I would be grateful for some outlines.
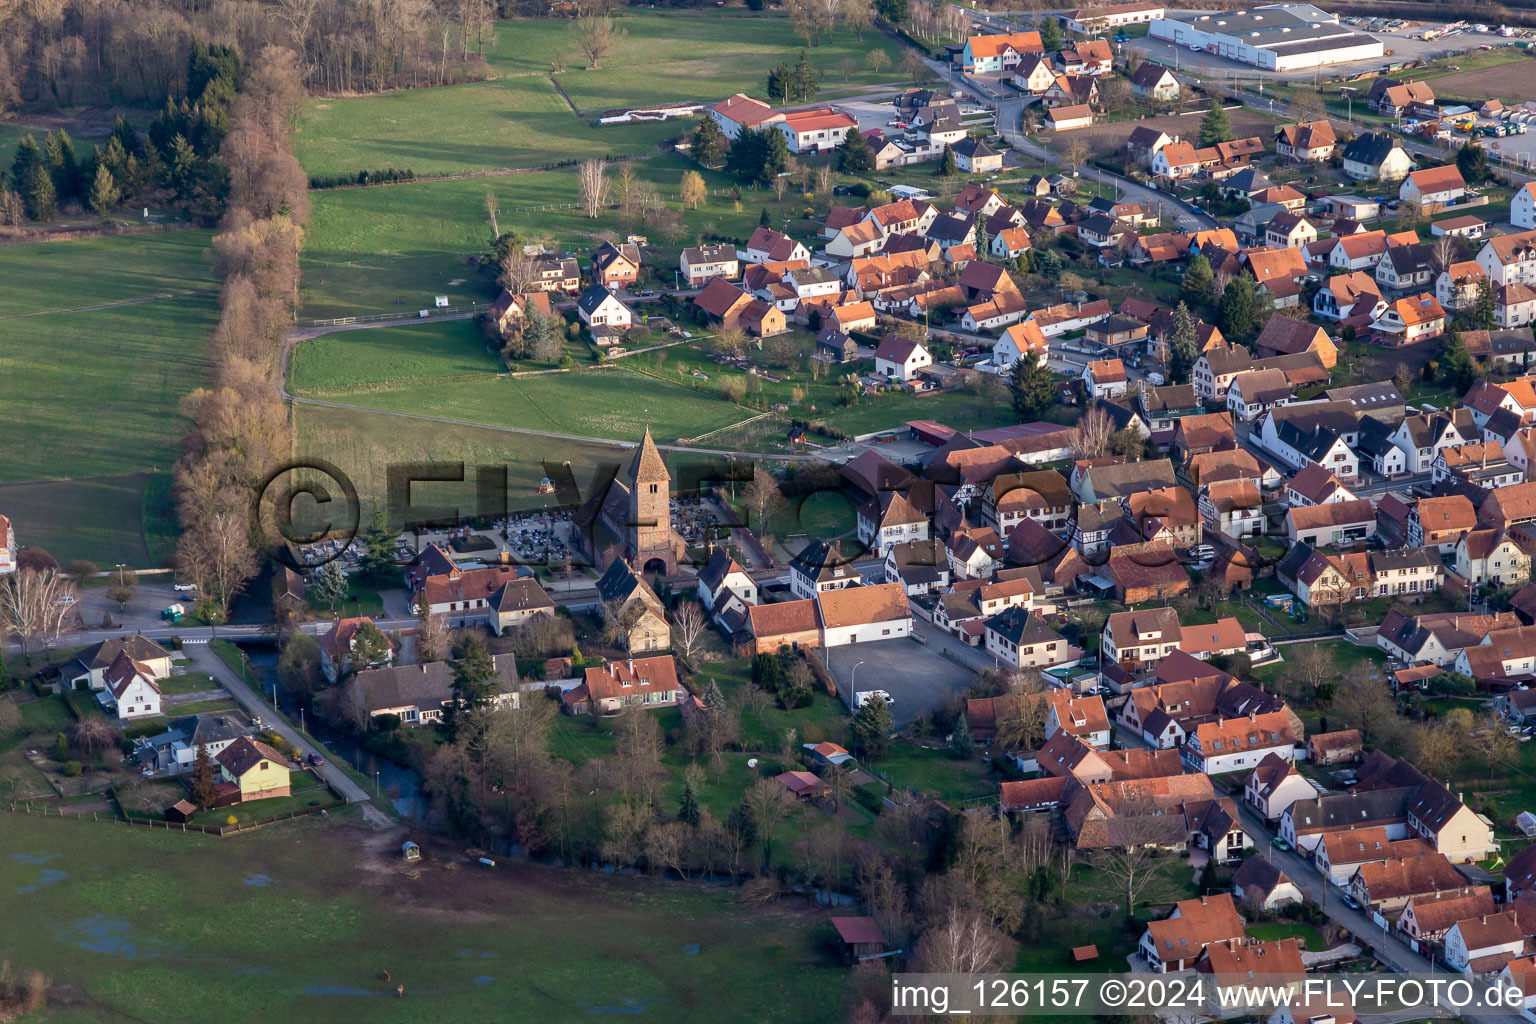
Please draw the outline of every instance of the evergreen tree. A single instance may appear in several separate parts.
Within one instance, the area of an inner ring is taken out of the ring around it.
[[[878,15],[892,26],[899,25],[906,20],[909,6],[909,0],[876,0],[875,5]]]
[[[792,75],[793,85],[802,103],[813,98],[819,90],[820,74],[812,67],[806,50],[802,47],[797,64]]]
[[[986,227],[984,218],[978,215],[975,221],[975,250],[979,258],[985,260],[989,254],[990,246],[990,241]]]
[[[701,816],[699,803],[691,781],[685,780],[677,818],[692,827],[698,827]]]
[[[51,174],[45,166],[40,163],[32,168],[30,187],[26,193],[29,216],[35,221],[46,221],[55,219],[58,215],[57,204],[57,195]]]
[[[29,190],[33,177],[34,168],[44,163],[43,154],[34,137],[29,134],[18,143],[11,167],[11,180],[16,190],[25,194]]]
[[[700,120],[691,136],[692,150],[695,158],[708,167],[718,166],[725,158],[730,148],[730,142],[712,117],[706,116]]]
[[[837,148],[838,171],[851,174],[861,174],[874,169],[874,154],[870,147],[866,138],[857,130],[850,130]]]
[[[770,184],[782,173],[787,170],[791,155],[784,134],[770,128],[766,133],[764,148],[763,162],[756,180],[759,184]]]
[[[143,152],[142,143],[134,129],[120,114],[115,121],[110,141],[116,141],[126,155],[137,155]]]
[[[397,537],[389,527],[385,508],[382,503],[376,503],[368,525],[360,537],[365,547],[361,560],[362,568],[372,582],[379,584],[386,582],[394,573],[397,567],[394,562],[393,553]]]
[[[1486,179],[1489,173],[1489,166],[1486,151],[1477,143],[1469,143],[1458,150],[1455,163],[1467,185],[1479,184]]]
[[[951,751],[954,756],[960,759],[968,759],[974,756],[975,748],[974,740],[968,726],[966,716],[962,713],[957,719],[951,738]]]
[[[381,630],[370,621],[364,621],[356,630],[353,637],[350,658],[354,672],[363,669],[371,665],[384,664],[390,657],[390,642]]]
[[[450,736],[456,738],[465,726],[464,716],[467,712],[488,706],[494,696],[495,665],[479,636],[468,634],[457,644],[456,659],[453,664],[452,700],[445,706],[444,725]]]
[[[1201,147],[1213,146],[1218,143],[1233,140],[1233,134],[1229,118],[1222,106],[1219,98],[1212,98],[1206,114],[1201,123],[1199,138]]]
[[[1031,272],[1031,250],[1023,250],[1014,258],[1014,268],[1015,272],[1021,275],[1027,274]]]
[[[1214,282],[1214,275],[1208,259],[1201,253],[1189,259],[1181,285],[1184,294],[1198,302],[1203,303],[1209,300]]]
[[[765,207],[761,208],[759,222],[759,226],[764,227],[771,227],[771,219]]]
[[[1063,261],[1059,254],[1052,250],[1044,249],[1033,254],[1031,258],[1036,273],[1048,281],[1056,281],[1063,272]]]
[[[894,730],[893,718],[888,704],[879,694],[871,696],[859,710],[852,723],[852,730],[862,757],[870,761],[877,761],[888,755],[891,745],[890,735]]]
[[[105,165],[98,164],[96,170],[89,198],[89,205],[93,212],[105,220],[122,199],[112,175]]]
[[[768,72],[767,83],[767,93],[770,101],[777,98],[786,103],[790,102],[792,90],[794,86],[792,74],[786,62],[782,62]]]
[[[46,137],[44,153],[59,201],[67,201],[79,198],[78,158],[72,140],[66,131],[61,130],[57,133],[50,132]]]
[[[1054,381],[1048,365],[1041,365],[1037,359],[1026,358],[1014,361],[1009,373],[1011,402],[1016,417],[1022,421],[1036,419],[1054,404]]]
[[[1458,332],[1452,332],[1446,335],[1439,358],[1439,375],[1442,382],[1458,393],[1466,391],[1477,380],[1477,369],[1467,348]]]
[[[954,176],[958,170],[957,162],[951,146],[946,143],[939,163],[934,173],[938,176]]]
[[[1256,313],[1254,278],[1245,272],[1232,279],[1223,292],[1219,307],[1222,332],[1230,341],[1237,341],[1246,337],[1254,328]]]
[[[1040,28],[1040,35],[1043,49],[1048,54],[1061,49],[1063,42],[1062,32],[1060,22],[1055,16],[1047,14],[1043,16]]]
[[[1495,299],[1491,283],[1486,277],[1479,282],[1478,291],[1470,316],[1473,328],[1479,330],[1492,330],[1495,325]]]
[[[753,682],[760,687],[770,692],[776,692],[783,679],[783,670],[781,662],[775,654],[756,654],[751,661],[751,674]]]
[[[725,165],[727,171],[745,180],[754,180],[756,174],[761,168],[764,159],[765,133],[778,134],[770,128],[762,131],[743,126],[730,146]]]
[[[314,571],[308,592],[317,602],[323,604],[333,612],[338,604],[344,601],[350,593],[350,582],[344,567],[338,560],[332,560],[322,565]]]
[[[184,136],[178,133],[171,141],[167,160],[164,170],[165,184],[174,190],[178,199],[185,200],[191,195],[199,166],[198,156],[191,145]]]
[[[216,798],[217,792],[215,788],[212,759],[204,742],[198,742],[192,773],[192,791],[194,802],[201,808],[208,808]]]
[[[1173,328],[1169,336],[1170,354],[1170,383],[1177,383],[1186,380],[1198,356],[1198,338],[1194,320],[1186,304],[1181,301],[1175,311]]]

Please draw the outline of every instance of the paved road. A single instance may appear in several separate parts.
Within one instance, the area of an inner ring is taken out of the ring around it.
[[[261,719],[264,726],[272,729],[300,751],[320,753],[326,762],[315,770],[351,803],[368,803],[371,798],[366,791],[339,767],[333,755],[320,744],[303,735],[290,723],[265,702],[261,695],[234,671],[205,644],[187,648],[194,666],[211,676],[233,695],[235,699],[248,714]]]

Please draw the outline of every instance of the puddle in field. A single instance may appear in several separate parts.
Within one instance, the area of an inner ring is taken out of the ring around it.
[[[496,958],[500,955],[498,953],[487,951],[464,950],[457,953],[457,957],[462,958],[474,958],[487,959]]]
[[[682,950],[684,956],[698,956],[700,953],[700,943],[689,943],[683,945]]]
[[[241,879],[246,886],[265,887],[276,883],[276,880],[271,878],[267,875],[258,873]]]
[[[70,926],[69,940],[73,946],[87,951],[103,953],[131,960],[157,958],[161,953],[141,948],[140,942],[135,936],[131,925],[125,919],[104,915],[98,915],[93,917],[80,919]]]
[[[29,894],[68,877],[69,873],[61,870],[44,868],[36,884],[22,886],[17,889],[18,894]]]
[[[491,984],[496,980],[494,976],[485,975],[483,976],[478,976],[475,980],[476,985],[485,986]]]
[[[650,1007],[652,1000],[636,999],[626,999],[621,1006],[591,1006],[587,1004],[576,1004],[585,1007],[587,1015],[636,1015],[646,1013]]]
[[[264,974],[271,969],[266,966],[254,966],[234,971],[233,975],[237,977],[244,976]]]
[[[28,853],[24,852],[10,855],[10,860],[29,865],[40,866],[58,858],[61,855],[54,853]]]

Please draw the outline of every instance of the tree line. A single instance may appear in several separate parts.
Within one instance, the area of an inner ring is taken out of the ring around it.
[[[176,554],[183,568],[204,594],[203,614],[211,621],[221,621],[230,603],[260,568],[250,534],[250,511],[254,490],[292,451],[291,427],[275,386],[280,347],[298,301],[300,249],[310,210],[306,178],[291,150],[292,135],[305,93],[297,54],[281,47],[266,47],[249,68],[232,103],[228,130],[218,152],[228,176],[228,207],[212,245],[215,273],[221,278],[220,319],[210,342],[211,384],[186,395],[179,408],[194,424],[174,473],[182,533]]]
[[[52,109],[99,104],[156,105],[170,94],[177,102],[197,96],[196,89],[177,94],[180,74],[195,46],[221,44],[248,56],[273,45],[291,49],[302,84],[316,92],[361,92],[444,84],[484,77],[484,49],[494,42],[497,7],[489,0],[385,0],[370,4],[345,3],[340,0],[279,0],[273,4],[244,0],[168,0],[155,4],[99,4],[83,0],[48,0],[30,3],[0,3],[0,116],[24,104]]]

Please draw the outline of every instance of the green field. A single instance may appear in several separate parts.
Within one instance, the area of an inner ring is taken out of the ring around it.
[[[431,306],[434,295],[447,295],[454,306],[488,300],[494,293],[493,275],[480,273],[473,262],[491,247],[491,231],[484,208],[485,194],[494,192],[500,204],[499,228],[564,251],[589,249],[604,235],[623,234],[625,227],[612,211],[593,221],[574,208],[579,196],[575,169],[519,175],[313,192],[313,217],[303,257],[302,316],[316,318],[405,312]],[[740,211],[726,195],[713,196],[697,210],[682,210],[685,235],[670,244],[679,249],[703,232],[746,238],[756,224],[760,206],[778,207],[771,195],[744,197]],[[634,164],[640,181],[654,186],[674,207],[682,174],[693,165],[674,155],[659,155]],[[724,175],[705,173],[710,189],[728,189],[732,183]],[[670,242],[656,236],[651,244],[666,247]]]
[[[500,360],[486,350],[480,328],[471,320],[338,332],[305,341],[294,349],[291,367],[291,383],[296,392],[360,385],[375,385],[406,380],[424,380],[494,372],[504,369]]]
[[[447,1023],[494,1020],[569,1020],[623,1013],[681,1021],[743,1020],[796,1022],[834,1019],[845,974],[833,958],[827,914],[787,907],[748,911],[728,890],[518,864],[482,871],[458,849],[430,844],[413,880],[396,854],[401,836],[366,832],[355,809],[327,821],[309,818],[227,839],[22,815],[6,816],[7,856],[0,859],[0,916],[11,925],[0,939],[0,956],[19,970],[41,969],[61,996],[39,1019],[70,1024],[140,1020],[162,1022],[374,1021]]]
[[[633,456],[627,450],[568,441],[555,443],[490,429],[415,422],[363,409],[338,409],[302,405],[294,406],[297,457],[322,457],[349,474],[365,503],[383,498],[386,490],[386,468],[395,463],[432,461],[505,466],[508,472],[510,506],[517,508],[555,504],[556,498],[535,493],[540,478],[547,474],[542,460],[569,461],[584,498],[593,468],[601,463],[624,464]],[[466,503],[471,499],[472,485],[415,485],[412,496],[419,502]]]
[[[205,231],[175,231],[155,234],[34,243],[0,247],[0,338],[0,380],[6,381],[6,400],[0,407],[0,434],[10,441],[0,447],[0,492],[25,544],[40,544],[62,559],[85,558],[104,563],[155,564],[168,553],[168,471],[179,454],[187,424],[177,411],[178,401],[205,380],[205,344],[214,325],[217,290],[205,255],[210,235]],[[146,496],[145,483],[158,481]]]
[[[512,378],[498,378],[422,384],[348,395],[342,400],[360,407],[445,417],[473,422],[619,440],[638,440],[648,426],[662,443],[697,435],[746,418],[753,413],[705,392],[697,392],[620,369]],[[508,445],[542,443],[531,439],[508,437]],[[402,422],[395,429],[416,430],[419,426]]]
[[[768,70],[782,61],[794,62],[802,43],[782,16],[711,13],[631,14],[616,19],[626,34],[596,71],[586,70],[574,55],[569,21],[548,19],[503,21],[486,56],[495,80],[448,87],[407,90],[360,98],[329,98],[312,101],[301,124],[295,150],[308,173],[323,176],[352,174],[362,169],[409,168],[421,175],[550,165],[559,161],[645,153],[682,130],[682,121],[597,127],[595,117],[610,108],[669,102],[717,100],[739,91],[762,96]],[[876,32],[866,31],[863,42],[841,29],[810,50],[812,64],[822,73],[825,93],[900,78],[893,70],[898,47]],[[886,50],[890,58],[879,77],[866,69],[868,53],[877,48]],[[856,61],[860,69],[845,83],[836,66],[844,59]],[[550,58],[564,52],[567,71],[551,77]]]

